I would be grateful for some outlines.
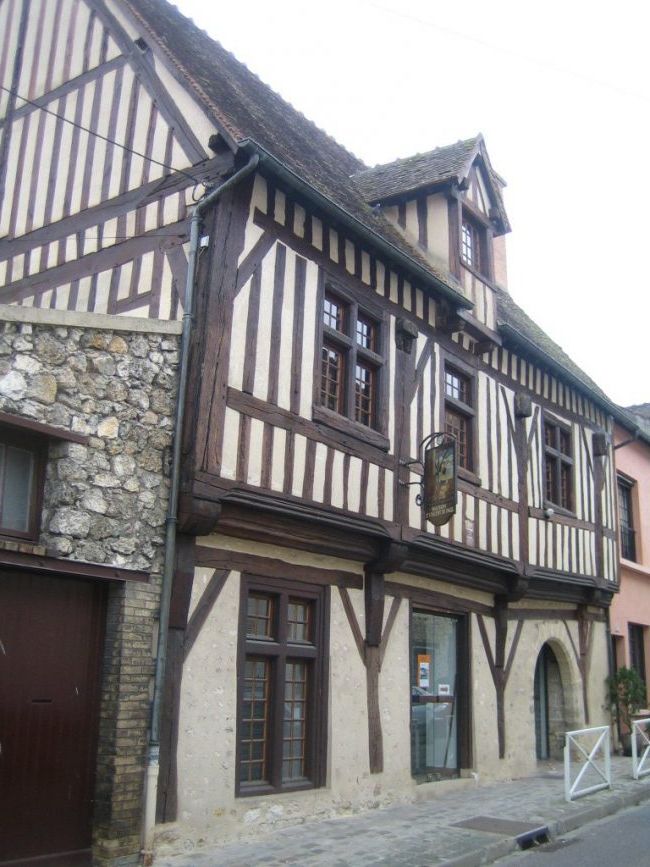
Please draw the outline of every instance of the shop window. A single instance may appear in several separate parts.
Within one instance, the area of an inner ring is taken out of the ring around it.
[[[248,577],[243,578],[239,672],[238,732],[238,795],[249,795],[316,787],[324,784],[325,726],[327,701],[324,677],[326,588]]]
[[[468,742],[469,722],[467,712],[466,680],[467,660],[466,618],[414,610],[411,617],[411,737],[412,773],[416,778],[433,779],[459,775],[459,769],[468,765]]]
[[[573,472],[572,439],[570,429],[552,419],[545,417],[543,423],[544,430],[545,494],[546,501],[568,511],[572,511],[573,501]]]
[[[326,289],[323,301],[320,394],[320,406],[367,428],[376,429],[381,428],[381,397],[380,382],[384,359],[382,353],[382,323],[379,317],[372,315],[349,296],[339,294],[330,287]]]
[[[625,559],[632,561],[636,561],[636,545],[634,524],[632,496],[633,492],[633,484],[619,476],[617,480],[619,521],[621,545],[621,556]]]

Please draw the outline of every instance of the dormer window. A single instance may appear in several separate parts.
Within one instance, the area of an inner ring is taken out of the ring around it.
[[[475,272],[488,278],[491,276],[489,264],[490,260],[488,252],[488,232],[483,223],[471,216],[467,208],[463,207],[462,214],[460,240],[460,247],[461,261]]]
[[[463,220],[461,236],[461,254],[464,262],[474,267],[478,268],[479,264],[479,242],[476,229],[472,223],[467,220]]]

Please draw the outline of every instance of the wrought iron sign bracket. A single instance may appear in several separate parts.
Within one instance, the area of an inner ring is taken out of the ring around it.
[[[422,479],[411,482],[399,482],[405,487],[417,485],[422,489],[416,496],[416,506],[423,508],[428,521],[437,525],[446,523],[455,512],[457,496],[456,489],[456,438],[445,432],[434,432],[423,439],[418,446],[418,460],[402,461],[401,465],[405,467],[418,467]]]

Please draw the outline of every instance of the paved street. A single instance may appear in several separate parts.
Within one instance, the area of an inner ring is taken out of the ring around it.
[[[563,867],[611,867],[614,863],[626,867],[647,867],[650,859],[650,808],[647,804],[625,810],[601,820],[584,826],[573,833],[561,836],[546,846],[532,849],[517,855],[512,855],[498,861],[499,867]]]
[[[433,797],[407,805],[400,805],[355,816],[286,828],[257,839],[155,860],[157,867],[280,867],[284,865],[343,867],[420,867],[446,864],[455,867],[472,867],[489,863],[519,850],[512,831],[508,832],[498,824],[504,820],[517,821],[532,829],[547,824],[552,841],[590,822],[650,799],[650,778],[635,782],[631,776],[631,760],[615,757],[612,762],[614,787],[570,803],[564,801],[562,766],[549,766],[537,776],[520,780],[468,788],[440,799]],[[525,867],[536,867],[537,862],[530,860]],[[435,796],[435,787],[429,789]]]

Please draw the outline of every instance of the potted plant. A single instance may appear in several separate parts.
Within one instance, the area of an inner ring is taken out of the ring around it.
[[[619,734],[625,755],[631,755],[631,734],[634,715],[638,713],[639,709],[645,706],[646,698],[646,689],[645,684],[636,670],[622,666],[608,680],[609,694],[612,710],[616,712],[619,724]]]

